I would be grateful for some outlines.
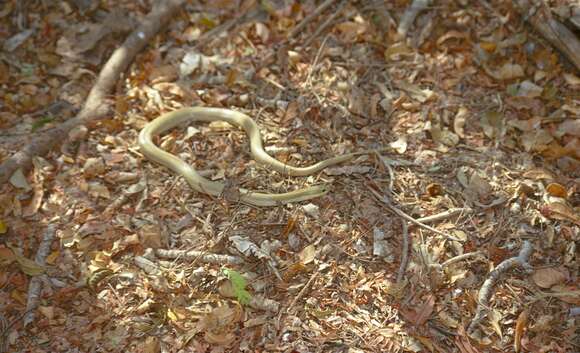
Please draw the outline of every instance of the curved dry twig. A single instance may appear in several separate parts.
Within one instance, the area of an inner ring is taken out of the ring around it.
[[[128,67],[135,57],[172,17],[184,2],[184,0],[168,0],[157,2],[150,13],[145,17],[141,25],[131,33],[121,46],[115,50],[100,72],[94,85],[90,91],[84,105],[77,116],[64,122],[57,127],[35,136],[33,140],[21,150],[0,164],[0,184],[8,181],[15,171],[21,168],[27,170],[31,167],[33,157],[45,155],[62,140],[62,136],[67,136],[68,132],[76,126],[104,117],[110,111],[110,104],[106,98],[113,90],[118,79]]]
[[[516,267],[520,267],[526,270],[531,270],[531,265],[527,262],[533,250],[533,246],[529,241],[525,241],[523,244],[518,256],[507,259],[503,261],[493,270],[489,273],[488,277],[484,282],[479,292],[478,299],[478,306],[476,310],[476,313],[469,326],[468,333],[472,334],[476,328],[486,315],[489,307],[489,303],[495,286],[503,274],[512,268]]]

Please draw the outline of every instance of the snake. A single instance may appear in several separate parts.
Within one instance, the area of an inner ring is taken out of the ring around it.
[[[224,108],[206,107],[188,107],[165,113],[146,124],[139,133],[138,140],[138,145],[141,152],[146,158],[164,166],[184,177],[188,184],[196,191],[218,197],[223,196],[226,189],[226,184],[208,179],[199,174],[192,166],[176,156],[156,146],[153,141],[153,137],[161,134],[183,123],[190,122],[206,122],[223,121],[243,129],[249,138],[251,154],[256,161],[270,169],[289,176],[305,176],[314,174],[330,166],[348,161],[358,154],[368,153],[368,151],[343,154],[327,159],[305,167],[297,167],[286,164],[272,157],[264,150],[259,128],[252,118],[245,114],[237,111]],[[241,188],[235,193],[238,201],[256,206],[275,206],[308,200],[322,196],[330,191],[330,183],[325,183],[282,193],[271,193],[259,192]]]

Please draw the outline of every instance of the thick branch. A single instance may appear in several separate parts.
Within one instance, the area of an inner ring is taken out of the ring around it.
[[[538,32],[556,48],[560,51],[580,70],[580,40],[564,25],[552,17],[550,9],[541,1],[516,0],[516,8],[525,19],[531,24],[534,29]]]
[[[0,183],[6,182],[18,168],[29,170],[33,156],[44,156],[64,138],[73,127],[98,119],[108,114],[110,106],[106,100],[106,96],[112,92],[118,79],[131,63],[135,57],[160,30],[170,18],[171,19],[185,0],[162,0],[156,4],[137,29],[133,31],[121,46],[115,50],[100,72],[94,85],[90,91],[84,105],[77,116],[64,122],[57,127],[36,136],[32,142],[0,164]]]
[[[493,270],[489,273],[488,277],[484,282],[479,292],[478,299],[478,306],[476,310],[476,313],[469,326],[468,331],[469,334],[473,333],[479,324],[486,315],[488,311],[490,299],[493,294],[493,290],[503,274],[515,267],[520,267],[530,271],[531,267],[528,260],[533,250],[533,246],[529,241],[525,241],[523,244],[518,256],[507,259],[502,262]]]

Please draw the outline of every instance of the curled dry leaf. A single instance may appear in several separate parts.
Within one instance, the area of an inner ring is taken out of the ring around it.
[[[514,334],[514,350],[516,353],[520,352],[521,348],[521,342],[523,335],[525,327],[526,328],[528,321],[528,312],[525,310],[520,313],[516,322],[516,326]]]
[[[443,188],[440,184],[436,183],[430,183],[426,188],[426,192],[428,196],[433,197],[439,196],[443,194]]]
[[[567,196],[567,192],[565,188],[565,187],[560,184],[556,183],[550,183],[546,188],[546,192],[551,196],[566,198]]]
[[[464,107],[460,107],[456,115],[455,116],[453,124],[454,130],[455,133],[461,138],[465,138],[464,128],[468,114],[469,113],[468,109]]]

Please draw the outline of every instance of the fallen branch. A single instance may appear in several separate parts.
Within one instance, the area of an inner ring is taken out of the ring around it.
[[[204,47],[213,40],[219,37],[222,33],[229,31],[235,27],[246,23],[252,21],[258,17],[264,11],[262,7],[258,3],[245,11],[243,14],[236,16],[230,20],[202,34],[197,40],[195,47],[198,50]]]
[[[121,46],[115,50],[100,72],[94,85],[90,91],[83,107],[76,117],[69,119],[58,126],[34,137],[34,139],[20,151],[14,154],[0,164],[0,183],[5,183],[19,167],[26,171],[31,167],[33,156],[44,156],[54,147],[63,140],[63,136],[67,136],[69,131],[76,126],[96,120],[105,116],[109,113],[110,105],[106,98],[108,94],[112,92],[120,76],[128,67],[135,57],[160,30],[184,2],[184,0],[166,0],[157,2],[138,28],[132,32]]]
[[[414,0],[410,6],[406,10],[401,20],[397,29],[397,34],[400,39],[405,38],[407,34],[409,29],[413,23],[418,14],[429,6],[431,1],[429,0]]]
[[[410,244],[409,239],[408,228],[406,223],[403,219],[402,223],[403,237],[403,247],[402,252],[401,261],[397,277],[397,283],[401,283],[402,280],[405,273],[408,262],[409,242]]]
[[[439,263],[435,263],[429,264],[429,267],[435,269],[439,271],[443,271],[446,267],[458,262],[472,258],[478,258],[485,259],[484,253],[480,251],[475,251],[477,252],[464,253],[466,254],[459,255],[449,259],[440,264]]]
[[[303,30],[306,25],[319,15],[327,8],[335,2],[335,0],[327,0],[320,5],[311,13],[304,18],[289,34],[287,38],[290,39],[294,37]]]
[[[313,40],[316,38],[331,25],[335,20],[341,13],[343,9],[348,2],[346,1],[342,1],[336,9],[332,13],[316,30],[306,41],[303,46],[305,47],[309,47]]]
[[[35,310],[38,306],[42,289],[43,277],[48,278],[43,274],[41,275],[35,276],[30,280],[27,297],[26,313],[23,320],[23,325],[25,327],[34,321],[35,314]],[[55,237],[56,227],[54,224],[49,224],[44,233],[43,238],[39,246],[35,257],[35,261],[38,265],[45,266],[46,264],[46,259],[50,253],[52,243]]]
[[[470,324],[467,332],[471,335],[482,320],[486,316],[489,306],[490,299],[493,293],[494,288],[501,276],[509,270],[515,267],[520,267],[527,271],[531,270],[531,265],[527,262],[533,250],[533,246],[529,241],[525,241],[523,244],[518,256],[507,259],[503,261],[493,270],[489,273],[488,277],[484,282],[479,292],[478,299],[478,304],[475,315]]]
[[[516,0],[516,8],[526,21],[538,32],[557,49],[561,52],[580,70],[580,40],[563,24],[553,18],[550,10],[544,1],[540,1],[520,0]]]
[[[318,271],[317,271],[313,273],[308,281],[293,300],[286,310],[287,314],[288,312],[289,314],[296,304],[304,295],[316,278],[318,277],[319,273]]]
[[[189,260],[193,260],[200,261],[204,263],[219,264],[229,264],[233,265],[245,263],[242,258],[235,256],[219,254],[214,254],[201,251],[189,250],[178,250],[156,249],[155,252],[156,255],[162,258],[176,259],[181,258]]]
[[[455,208],[433,215],[420,218],[416,220],[423,223],[432,223],[447,219],[456,215],[464,213],[467,214],[474,212],[469,208]]]

